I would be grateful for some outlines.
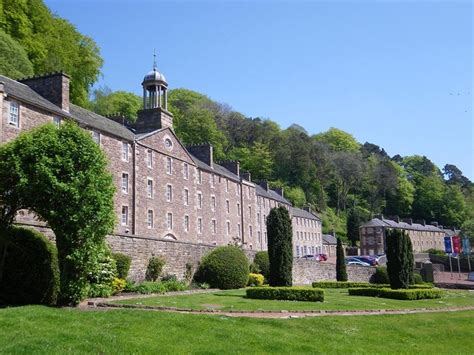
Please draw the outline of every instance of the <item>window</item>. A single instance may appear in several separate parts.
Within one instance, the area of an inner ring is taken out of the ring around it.
[[[252,218],[252,206],[248,206],[249,214],[249,218]]]
[[[261,223],[260,217],[260,213],[257,213],[257,220],[259,226]]]
[[[237,212],[239,216],[241,215],[240,204],[241,203],[237,203]]]
[[[198,218],[198,233],[201,234],[202,234],[202,218]]]
[[[153,166],[153,151],[150,149],[147,150],[146,158],[147,166],[148,168],[152,168]]]
[[[187,163],[183,163],[183,176],[185,180],[188,180],[189,178],[189,165]]]
[[[10,102],[9,119],[9,124],[15,126],[15,127],[19,127],[19,104],[16,102],[12,101]]]
[[[200,193],[198,193],[198,208],[201,209],[202,209],[202,194]]]
[[[231,231],[230,221],[227,221],[226,223],[227,235],[230,235]]]
[[[217,233],[217,225],[216,220],[213,219],[212,222],[212,233],[215,234]]]
[[[202,173],[199,169],[198,171],[198,183],[201,184],[202,184]]]
[[[296,235],[296,239],[299,240],[299,233],[297,230]]]
[[[215,211],[216,207],[216,198],[215,196],[211,196],[211,207],[212,211]]]
[[[91,132],[93,141],[97,144],[100,145],[101,141],[101,135],[100,133],[96,131],[93,131]]]
[[[227,213],[230,213],[230,204],[229,200],[226,200],[226,207]]]
[[[300,247],[298,246],[296,246],[296,253],[297,257],[298,257],[302,256],[300,254]]]
[[[258,241],[261,245],[262,243],[261,233],[259,230],[257,233],[258,239]]]
[[[58,128],[61,124],[61,118],[57,116],[53,116],[53,122]]]
[[[147,213],[147,226],[149,229],[153,228],[154,224],[153,217],[153,212],[152,210],[148,210]]]
[[[167,157],[166,168],[167,174],[171,175],[172,173],[172,159],[171,157]]]
[[[166,196],[167,202],[172,202],[172,185],[169,185],[168,183],[166,190]]]
[[[228,192],[229,188],[229,182],[227,178],[226,181],[226,186],[225,191]]]
[[[129,186],[129,179],[128,181],[129,176],[128,173],[122,173],[122,178],[121,189],[123,193],[128,194]]]
[[[241,236],[241,225],[239,224],[237,224],[238,237],[240,238]]]
[[[247,195],[250,200],[251,194],[251,188],[252,187],[248,186],[247,191]]]
[[[186,215],[184,217],[184,229],[187,233],[189,230],[189,217],[190,216]]]
[[[122,142],[122,161],[124,161],[128,162],[129,160],[129,146],[127,142]]]
[[[147,197],[149,198],[153,198],[153,180],[149,178],[147,180]]]
[[[167,228],[168,230],[172,230],[173,228],[173,217],[172,213],[167,213]]]
[[[267,232],[264,232],[265,243],[268,243],[267,236]]]
[[[128,226],[128,206],[122,206],[122,211],[121,222],[122,226]]]
[[[215,185],[215,177],[214,173],[212,173],[211,178],[211,187],[214,187]]]
[[[239,196],[240,196],[240,185],[238,184],[236,184],[236,195]]]
[[[252,226],[249,226],[249,237],[252,238],[253,238],[253,230]]]
[[[189,204],[189,191],[188,189],[184,189],[184,203],[187,207]]]

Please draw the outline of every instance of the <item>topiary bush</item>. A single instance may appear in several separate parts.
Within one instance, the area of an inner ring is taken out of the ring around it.
[[[344,249],[342,244],[342,240],[338,237],[337,239],[336,256],[336,277],[337,281],[347,281],[348,279],[346,265],[345,260]]]
[[[247,298],[256,299],[286,300],[295,301],[310,301],[317,302],[317,301],[324,302],[324,290],[315,288],[301,287],[254,287],[246,290],[246,294]]]
[[[380,267],[377,267],[375,272],[372,276],[370,280],[371,283],[378,284],[390,284],[389,277],[388,278],[387,268],[382,266],[378,266]]]
[[[264,282],[264,277],[262,274],[254,273],[250,273],[247,285],[250,286],[262,286]]]
[[[113,253],[112,256],[114,258],[116,265],[117,273],[117,277],[121,279],[127,279],[131,263],[131,257],[127,255],[120,253]]]
[[[257,265],[258,271],[254,273],[258,273],[264,276],[266,282],[268,282],[270,271],[270,265],[269,256],[267,251],[260,251],[255,254],[253,264]]]
[[[37,231],[30,229],[14,227],[0,228],[0,304],[7,305],[41,304],[50,305],[54,305],[57,300],[59,288],[59,270],[57,253],[57,249],[47,238]]]
[[[162,272],[164,266],[166,262],[165,261],[162,257],[151,257],[149,261],[146,272],[145,277],[146,281],[155,281],[158,279]]]
[[[392,290],[393,289],[405,289],[409,287],[409,285],[413,283],[414,260],[411,241],[407,233],[404,231],[396,229],[386,230],[386,244],[387,266],[387,270]]]
[[[203,258],[195,275],[195,280],[199,283],[207,282],[212,288],[227,289],[235,289],[245,287],[247,284],[249,273],[249,267],[248,260],[244,252],[239,248],[235,246],[223,246],[215,249],[208,254]]]
[[[414,272],[412,276],[412,284],[416,285],[423,284],[424,284],[424,282],[422,276],[418,272]]]
[[[292,229],[291,220],[287,209],[283,207],[272,208],[267,218],[268,247],[269,263],[270,267],[269,272],[269,284],[272,286],[292,286],[292,280],[293,253],[292,236]]]

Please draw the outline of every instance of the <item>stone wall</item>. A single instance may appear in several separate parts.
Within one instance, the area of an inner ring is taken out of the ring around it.
[[[313,282],[327,280],[336,281],[336,265],[328,263],[313,261],[315,260],[294,259],[293,270],[293,282],[295,285],[304,284],[310,284]],[[348,280],[358,282],[368,282],[373,274],[375,273],[375,267],[351,266],[347,266]]]
[[[162,275],[171,274],[176,275],[179,280],[184,279],[186,271],[186,264],[192,265],[192,272],[194,272],[201,258],[217,246],[202,244],[159,239],[148,237],[120,235],[112,235],[107,238],[107,242],[113,252],[119,252],[132,257],[132,261],[129,273],[129,279],[136,281],[142,281],[144,278],[149,259],[154,256],[162,256],[166,261]],[[245,250],[247,257],[252,261],[256,251],[249,250]]]

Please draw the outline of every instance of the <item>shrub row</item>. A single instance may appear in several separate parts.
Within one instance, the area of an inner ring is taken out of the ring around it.
[[[301,301],[310,301],[317,302],[317,301],[324,302],[324,290],[320,289],[305,287],[254,287],[246,290],[247,298],[258,299],[282,300]]]
[[[354,282],[332,281],[321,281],[312,283],[312,287],[319,288],[378,288],[390,288],[390,284],[374,284],[367,282]],[[409,288],[412,289],[432,289],[434,285],[427,283],[422,283],[424,284],[410,285]]]
[[[361,296],[378,297],[394,299],[403,300],[410,300],[429,299],[440,298],[444,295],[444,291],[437,289],[397,289],[395,290],[387,288],[353,288],[348,290],[350,295],[357,296]]]
[[[160,281],[156,282],[150,281],[146,281],[136,285],[134,284],[127,283],[124,290],[126,292],[135,292],[143,294],[162,293],[170,292],[175,291],[183,291],[188,289],[185,283],[177,281]]]

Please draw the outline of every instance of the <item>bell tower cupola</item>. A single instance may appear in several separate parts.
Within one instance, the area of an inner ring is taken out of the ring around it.
[[[168,84],[164,75],[158,71],[156,63],[156,54],[154,54],[154,58],[153,69],[145,75],[142,83],[143,91],[143,109],[138,111],[138,117],[133,127],[137,134],[147,133],[164,128],[173,128],[173,115],[168,110]]]

